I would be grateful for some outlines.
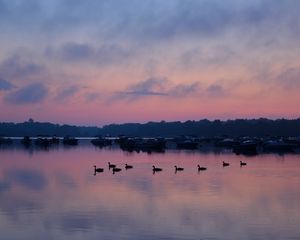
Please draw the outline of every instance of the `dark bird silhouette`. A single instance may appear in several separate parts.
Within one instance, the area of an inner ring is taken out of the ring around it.
[[[174,166],[175,168],[176,173],[178,171],[183,171],[185,169],[181,167],[177,167],[176,165]]]
[[[120,168],[114,167],[113,170],[113,175],[115,172],[119,172],[123,170]]]
[[[245,162],[240,161],[240,166],[246,166],[248,164]]]
[[[128,169],[132,169],[134,167],[131,165],[125,164],[125,169],[127,170]]]
[[[198,171],[204,171],[208,169],[205,167],[201,167],[199,164],[198,166]]]
[[[97,168],[95,164],[94,166],[94,174],[95,176],[97,172],[98,173],[105,171],[104,170],[103,168]]]
[[[162,170],[162,168],[155,167],[153,164],[153,172],[163,171]]]
[[[229,166],[230,164],[226,162],[223,161],[223,167]]]
[[[108,162],[109,169],[112,168],[116,168],[116,165],[114,164],[110,164],[112,163]]]

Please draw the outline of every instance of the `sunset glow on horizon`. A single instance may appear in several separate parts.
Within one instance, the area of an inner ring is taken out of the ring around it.
[[[292,0],[275,1],[269,0],[256,0],[252,1],[234,0],[223,1],[215,0],[128,0],[126,5],[124,0],[0,0],[0,105],[1,113],[0,122],[12,121],[21,122],[33,118],[34,120],[83,125],[101,125],[112,123],[160,121],[179,121],[204,119],[267,118],[299,118],[300,90],[300,2]]]

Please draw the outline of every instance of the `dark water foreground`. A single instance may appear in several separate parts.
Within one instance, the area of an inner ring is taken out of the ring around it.
[[[117,149],[99,149],[86,144],[75,148],[58,148],[47,151],[29,151],[22,148],[6,148],[0,150],[0,239],[134,239],[229,239],[300,239],[300,155],[276,155],[270,154],[248,157],[222,153],[218,154],[187,151],[169,151],[163,154],[127,153]],[[113,174],[108,169],[108,160],[124,169],[120,172]],[[106,168],[94,177],[93,165]],[[162,172],[152,174],[152,165],[163,168]],[[197,164],[207,167],[207,171],[198,173]],[[175,173],[174,165],[185,167],[184,171]],[[133,164],[134,169],[124,171],[125,163]],[[230,162],[230,167],[222,167],[222,161]],[[247,162],[247,166],[239,167],[240,160]]]

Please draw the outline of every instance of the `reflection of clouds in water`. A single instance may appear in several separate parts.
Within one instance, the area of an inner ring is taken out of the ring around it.
[[[40,210],[44,204],[40,199],[36,198],[36,196],[31,194],[27,194],[27,190],[33,190],[38,192],[44,190],[47,185],[47,181],[44,175],[40,172],[36,170],[28,169],[11,169],[4,172],[4,180],[0,184],[0,196],[1,194],[0,203],[0,210],[11,218],[17,220],[20,215],[24,214],[24,212],[31,212],[36,210]],[[22,190],[17,190],[17,186],[21,186],[25,192],[22,192]]]
[[[219,177],[215,176],[214,178],[210,178],[208,182],[208,187],[210,192],[214,194],[220,193],[222,191],[223,187],[223,183],[222,181]]]
[[[289,159],[285,163],[284,168],[276,162],[267,162],[269,168],[261,168],[262,160],[253,161],[247,168],[240,169],[238,165],[225,169],[215,163],[225,156],[214,156],[206,162],[200,158],[208,167],[209,171],[198,174],[193,156],[189,154],[183,154],[185,171],[175,175],[173,171],[173,162],[181,159],[175,159],[173,154],[165,154],[173,161],[161,161],[169,170],[165,168],[163,172],[154,176],[149,168],[137,168],[114,175],[107,170],[96,177],[92,176],[91,163],[87,159],[86,152],[77,153],[71,158],[65,156],[66,152],[51,152],[45,154],[49,159],[40,159],[45,155],[33,156],[33,161],[23,162],[25,170],[20,167],[21,161],[15,161],[16,168],[11,168],[14,164],[10,159],[6,164],[10,166],[10,170],[4,171],[0,183],[0,231],[6,230],[6,226],[12,222],[24,232],[23,239],[32,239],[36,231],[40,231],[41,239],[49,235],[56,239],[70,238],[75,239],[217,239],[240,239],[244,240],[257,239],[286,239],[299,236],[300,232],[296,226],[300,221],[300,194],[298,190],[299,182],[299,170],[289,165]],[[110,155],[111,162],[124,162],[120,155],[114,156]],[[286,179],[270,174],[270,170],[286,174]],[[96,152],[95,157],[89,159],[109,159],[100,155],[104,150]],[[141,155],[131,155],[134,164],[141,160]],[[34,170],[37,163],[38,158],[42,171]],[[266,172],[263,176],[257,176],[254,170]],[[99,161],[99,164],[107,164],[107,161]],[[41,181],[40,185],[36,184],[31,181]],[[34,220],[27,224],[29,218]]]
[[[77,184],[74,178],[70,175],[62,171],[60,171],[55,174],[55,179],[58,184],[62,187],[75,189],[77,186]]]
[[[125,184],[117,183],[117,186],[109,185],[109,180],[103,184],[107,184],[111,188],[123,186],[128,193],[128,197],[134,195],[138,195],[138,199],[133,199],[133,201],[120,193],[111,199],[112,203],[105,201],[108,199],[103,196],[99,200],[93,208],[85,203],[81,204],[75,208],[68,210],[58,204],[56,209],[49,209],[47,215],[43,216],[45,228],[50,231],[63,230],[63,235],[72,233],[75,237],[78,232],[86,234],[94,232],[99,238],[116,239],[124,238],[133,239],[187,239],[196,236],[215,239],[230,239],[230,236],[240,237],[239,239],[250,239],[254,235],[250,234],[248,238],[243,235],[247,232],[258,230],[256,226],[246,226],[243,219],[250,217],[253,223],[256,221],[261,222],[262,217],[272,215],[272,209],[274,209],[274,200],[269,197],[267,202],[262,205],[270,204],[269,208],[262,211],[260,199],[256,197],[250,201],[254,205],[248,205],[244,198],[239,199],[241,205],[234,206],[235,202],[233,195],[231,199],[221,194],[220,198],[225,197],[218,202],[210,202],[201,198],[201,194],[193,191],[186,191],[182,193],[181,189],[173,185],[168,188],[163,188],[166,194],[157,198],[151,198],[152,192],[147,193],[142,189],[132,188],[131,184],[127,185]],[[23,208],[32,207],[30,202],[14,198],[9,198],[17,205],[23,205]],[[71,206],[74,201],[65,195],[63,202],[68,201]],[[92,199],[94,189],[90,189],[88,193]],[[141,207],[135,205],[137,200],[140,201]],[[155,191],[158,186],[153,186],[149,188]],[[280,239],[279,237],[273,236],[273,239]],[[259,237],[264,236],[262,231]],[[236,220],[241,217],[241,221]],[[280,224],[280,219],[276,224]],[[269,230],[274,232],[274,228]]]
[[[9,192],[0,198],[0,209],[4,214],[8,216],[15,221],[17,221],[20,216],[23,216],[29,213],[32,213],[43,208],[44,204],[42,201],[33,197],[24,195],[22,194],[18,194]]]
[[[55,222],[58,223],[61,228],[65,231],[71,231],[69,232],[76,231],[86,231],[92,228],[97,223],[94,218],[90,214],[86,213],[80,213],[70,212],[60,216]]]
[[[0,196],[2,192],[3,193],[4,193],[10,190],[11,188],[11,184],[7,181],[0,181]]]
[[[41,191],[42,190],[46,187],[48,182],[43,173],[37,170],[29,169],[14,169],[10,170],[5,173],[8,180],[12,181],[14,185],[18,185],[26,188],[29,190]]]
[[[152,181],[153,177],[151,174],[149,177],[142,176],[125,177],[123,176],[118,178],[114,181],[110,178],[100,180],[95,188],[89,190],[87,198],[91,200],[92,206],[85,204],[84,206],[81,204],[76,208],[63,211],[56,215],[48,216],[45,222],[47,228],[61,229],[68,233],[77,231],[84,232],[101,230],[100,237],[117,238],[127,234],[130,239],[143,239],[147,238],[156,239],[157,237],[166,238],[170,235],[174,237],[192,226],[188,223],[193,222],[193,227],[192,235],[197,233],[197,229],[199,222],[196,218],[200,214],[195,214],[194,203],[186,206],[180,199],[173,199],[173,197],[178,198],[182,193],[180,188],[166,183],[161,185]],[[196,192],[187,190],[182,194],[187,194],[187,198]],[[165,193],[157,196],[158,190]],[[187,223],[186,216],[191,214]],[[93,202],[93,196],[96,196],[96,202]],[[181,230],[176,228],[182,225]]]
[[[239,228],[240,224],[235,224],[235,216],[226,212],[218,212],[216,216],[215,213],[205,209],[200,211],[187,207],[176,209],[159,209],[155,204],[151,208],[152,212],[143,212],[143,214],[133,212],[128,212],[128,209],[123,211],[120,209],[109,209],[97,210],[93,212],[82,212],[74,211],[65,212],[55,217],[49,218],[44,222],[47,229],[60,229],[67,233],[99,231],[98,237],[107,237],[117,239],[123,238],[134,239],[188,239],[187,235],[192,239],[200,233],[204,236],[213,236],[216,238],[221,236],[221,232],[228,232],[223,235],[230,236],[235,228]]]
[[[153,188],[151,180],[149,178],[142,176],[137,177],[139,178],[133,177],[123,177],[118,179],[118,184],[122,185],[126,185],[126,186],[131,188],[134,191],[136,191],[140,193],[144,193],[148,195],[153,191]]]
[[[48,215],[45,220],[44,223],[47,228],[57,228],[61,229],[66,232],[81,231],[85,232],[91,229],[95,229],[102,230],[107,232],[116,233],[121,228],[125,226],[138,226],[139,222],[137,218],[136,220],[132,215],[127,213],[128,209],[114,209],[104,207],[99,207],[93,211],[88,210],[84,211],[81,211],[77,209],[62,212],[57,215]]]

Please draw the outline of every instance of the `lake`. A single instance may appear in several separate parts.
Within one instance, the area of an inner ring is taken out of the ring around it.
[[[275,154],[263,154],[249,157],[225,152],[216,153],[212,152],[186,151],[171,150],[164,153],[132,153],[124,152],[117,148],[96,148],[86,141],[78,146],[65,148],[61,146],[47,150],[30,150],[19,147],[0,148],[0,225],[1,239],[74,239],[134,239],[138,240],[149,239],[229,239],[249,240],[254,239],[300,239],[300,155],[294,154],[279,155]],[[108,168],[108,162],[116,164],[124,169],[114,174]],[[94,165],[104,168],[104,172],[94,175]],[[163,172],[152,173],[152,165],[162,168]],[[197,164],[207,167],[207,171],[197,172]],[[175,173],[174,165],[185,167],[184,171]],[[133,165],[134,169],[124,170],[125,163]],[[230,162],[230,167],[222,167],[222,161]],[[240,167],[240,161],[247,161],[247,166]]]

